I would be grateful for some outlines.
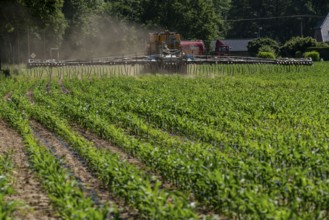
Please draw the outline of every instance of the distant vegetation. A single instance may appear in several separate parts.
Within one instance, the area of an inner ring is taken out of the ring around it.
[[[63,58],[89,58],[95,56],[103,56],[112,53],[120,54],[135,53],[143,51],[148,32],[156,30],[162,30],[166,29],[179,32],[186,39],[200,39],[208,41],[218,38],[245,38],[268,37],[282,43],[295,36],[314,36],[314,26],[329,12],[329,1],[301,0],[264,0],[255,2],[250,0],[245,1],[233,0],[113,0],[42,0],[1,0],[0,5],[0,51],[2,62],[11,63],[17,63],[26,62],[27,57],[31,55],[36,58],[53,58],[59,56]],[[256,20],[260,18],[267,18],[276,17],[268,20]],[[302,16],[289,16],[291,15],[304,15]]]
[[[329,53],[329,45],[325,43],[321,43],[317,42],[314,38],[308,37],[293,37],[281,45],[273,39],[267,38],[258,38],[253,40],[248,43],[248,51],[251,56],[256,56],[266,58],[275,58],[276,56],[283,57],[294,57],[298,58],[305,57],[311,57],[314,61],[318,61],[321,57],[324,60],[329,60],[328,51]]]

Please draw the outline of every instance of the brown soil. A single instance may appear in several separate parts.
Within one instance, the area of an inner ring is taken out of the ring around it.
[[[157,173],[152,170],[143,163],[143,162],[127,153],[122,149],[118,147],[112,145],[110,142],[99,137],[95,134],[89,131],[90,130],[85,130],[76,125],[73,125],[74,130],[78,131],[80,135],[84,137],[88,140],[95,144],[96,147],[100,149],[107,149],[112,152],[118,155],[119,157],[122,161],[126,161],[139,169],[144,171],[150,175],[150,176],[154,176],[157,179],[162,182],[162,187],[167,189],[170,190],[176,190],[175,186],[168,182],[163,180],[163,178]]]
[[[11,91],[9,92],[8,93],[4,95],[3,100],[6,101],[10,100],[12,95],[12,92]]]
[[[72,93],[67,89],[66,89],[64,85],[61,83],[60,86],[61,84],[61,89],[64,94],[67,94]]]
[[[101,205],[109,202],[111,204],[115,203],[120,210],[120,217],[123,219],[136,219],[137,214],[136,211],[131,211],[128,206],[124,205],[123,202],[119,199],[112,196],[107,188],[95,177],[91,173],[81,159],[73,152],[67,147],[67,144],[58,138],[51,132],[50,132],[37,122],[31,122],[31,126],[35,132],[35,136],[39,139],[40,143],[44,145],[49,147],[53,151],[56,156],[62,159],[65,166],[69,168],[72,173],[79,181],[84,191],[86,196],[90,196],[96,204]]]
[[[32,90],[30,89],[26,94],[26,95],[29,99],[29,100],[32,104],[36,104],[34,103],[36,102],[34,97],[33,94]]]
[[[166,189],[169,190],[177,190],[177,189],[174,185],[167,181],[163,180],[163,178],[157,173],[151,170],[147,167],[139,160],[133,157],[127,153],[123,150],[117,147],[112,145],[110,142],[99,137],[95,134],[87,130],[82,129],[82,128],[77,125],[72,125],[72,127],[88,140],[94,143],[97,148],[104,148],[109,150],[112,152],[117,154],[122,160],[126,160],[129,163],[140,169],[146,171],[150,176],[154,176],[163,183],[161,187]],[[206,216],[213,216],[216,220],[216,216],[205,207],[199,206],[197,211],[200,218],[201,219],[205,217]],[[190,202],[190,203],[195,202],[195,199],[192,193],[189,198]],[[219,217],[218,219],[223,220],[221,219],[226,219],[228,218]]]
[[[47,82],[46,87],[46,91],[47,93],[51,93],[51,87],[50,82]]]
[[[60,84],[61,89],[64,95],[65,94],[66,95],[71,93],[64,85],[62,81],[62,78],[60,78],[57,82],[59,86]]]
[[[129,163],[134,165],[135,166],[144,170],[148,170],[148,168],[139,160],[126,153],[125,151],[119,148],[114,146],[107,141],[101,138],[100,138],[95,134],[87,130],[85,130],[76,125],[73,125],[73,128],[77,131],[84,137],[88,140],[94,143],[96,147],[100,149],[104,148],[108,149],[112,152],[118,155],[121,159],[121,160],[125,160]]]
[[[40,184],[30,168],[28,160],[21,137],[12,129],[7,126],[3,121],[0,121],[0,153],[9,152],[11,153],[15,167],[12,174],[13,182],[13,186],[15,193],[8,198],[9,201],[18,201],[25,205],[18,205],[20,206],[14,214],[15,219],[25,219],[29,220],[36,219],[60,219],[57,217],[55,217],[55,212],[52,207],[46,193],[43,190]]]

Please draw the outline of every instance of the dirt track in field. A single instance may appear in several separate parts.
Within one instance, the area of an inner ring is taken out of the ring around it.
[[[35,137],[39,140],[42,145],[49,147],[56,156],[63,159],[63,165],[70,169],[73,175],[77,178],[83,189],[86,196],[90,196],[97,205],[101,205],[108,202],[111,204],[115,203],[120,210],[120,217],[123,219],[136,219],[137,215],[136,211],[129,210],[129,207],[123,204],[123,202],[119,199],[113,197],[105,186],[95,177],[92,174],[84,163],[79,157],[79,156],[70,149],[66,143],[38,123],[33,121],[31,125],[35,133]]]
[[[41,220],[46,219],[60,219],[55,216],[55,212],[50,204],[50,201],[46,193],[42,189],[40,184],[30,169],[28,160],[21,137],[16,133],[13,129],[9,128],[7,124],[0,120],[0,154],[7,152],[11,152],[12,157],[15,167],[12,174],[13,180],[13,187],[16,192],[7,199],[10,201],[20,201],[24,205],[19,204],[18,210],[14,213],[14,217],[18,219],[30,220],[35,219]]]

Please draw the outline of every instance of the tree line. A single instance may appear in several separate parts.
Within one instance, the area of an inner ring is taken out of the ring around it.
[[[268,37],[282,42],[294,36],[314,36],[314,26],[329,12],[329,0],[323,0],[184,0],[45,0],[0,0],[0,56],[2,62],[15,63],[21,63],[32,57],[43,59],[55,58],[59,56],[63,59],[79,58],[84,59],[97,56],[117,55],[130,53],[137,54],[144,50],[144,46],[147,39],[147,32],[154,31],[169,30],[179,32],[184,39],[200,39],[210,41],[219,38],[245,38]]]

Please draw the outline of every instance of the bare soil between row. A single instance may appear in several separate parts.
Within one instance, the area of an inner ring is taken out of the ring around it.
[[[13,217],[17,219],[24,219],[29,220],[36,219],[40,220],[47,219],[59,219],[51,205],[47,194],[34,174],[30,166],[24,144],[19,134],[11,128],[4,122],[0,120],[0,154],[8,153],[10,154],[14,164],[14,169],[11,175],[12,179],[12,185],[15,193],[7,198],[8,201],[18,201],[19,203],[18,208]]]
[[[91,197],[94,202],[97,206],[101,206],[108,203],[110,206],[114,205],[119,208],[120,216],[121,219],[134,219],[138,218],[137,212],[129,207],[130,206],[125,205],[121,199],[114,196],[112,194],[102,182],[88,169],[87,165],[79,155],[72,150],[67,143],[50,131],[46,129],[40,124],[32,120],[31,125],[34,131],[34,134],[43,146],[45,146],[49,148],[57,158],[61,159],[62,163],[64,167],[68,168],[71,173],[78,181],[80,185],[84,192],[85,196]]]

